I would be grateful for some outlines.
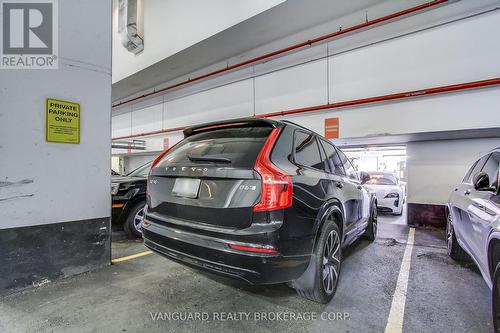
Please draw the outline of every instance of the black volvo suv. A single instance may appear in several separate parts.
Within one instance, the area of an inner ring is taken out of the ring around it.
[[[326,139],[311,131],[290,122],[251,118],[201,125],[184,130],[185,139],[160,155],[153,163],[148,179],[147,202],[142,230],[146,246],[157,253],[184,264],[255,284],[289,283],[303,297],[322,303],[329,302],[335,293],[342,261],[342,249],[362,235],[371,240],[375,238],[377,230],[376,198],[361,185],[370,177],[363,172],[360,179],[346,156]]]

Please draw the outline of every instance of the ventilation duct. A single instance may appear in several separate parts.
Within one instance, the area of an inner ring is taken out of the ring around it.
[[[144,50],[143,18],[143,5],[142,0],[119,0],[118,25],[118,30],[122,44],[130,53],[138,54]]]

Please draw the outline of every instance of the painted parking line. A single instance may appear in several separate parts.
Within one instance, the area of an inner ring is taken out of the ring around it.
[[[406,298],[408,283],[411,261],[411,257],[414,241],[415,229],[410,227],[409,231],[407,243],[403,257],[395,291],[393,296],[392,303],[385,331],[385,333],[398,333],[402,332]]]
[[[154,252],[150,251],[146,251],[127,256],[114,259],[111,260],[112,264],[121,262],[126,261],[137,258],[152,254]]]

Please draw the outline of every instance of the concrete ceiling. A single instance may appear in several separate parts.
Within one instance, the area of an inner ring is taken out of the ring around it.
[[[367,8],[383,1],[384,0],[358,0],[354,1],[336,0],[289,0],[200,42],[113,84],[112,89],[112,100],[116,101],[182,76],[224,60],[239,56],[248,51],[329,21]],[[272,47],[281,47],[277,44]],[[310,38],[316,36],[306,36]]]

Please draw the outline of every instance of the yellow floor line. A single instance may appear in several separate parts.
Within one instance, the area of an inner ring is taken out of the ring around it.
[[[133,259],[148,255],[154,253],[151,251],[146,251],[127,256],[114,259],[112,259],[112,263],[117,263]]]
[[[414,241],[415,229],[410,227],[409,231],[407,243],[403,257],[395,291],[393,296],[392,303],[385,331],[385,333],[400,333],[402,332],[407,291],[410,267],[411,263],[411,257]]]

